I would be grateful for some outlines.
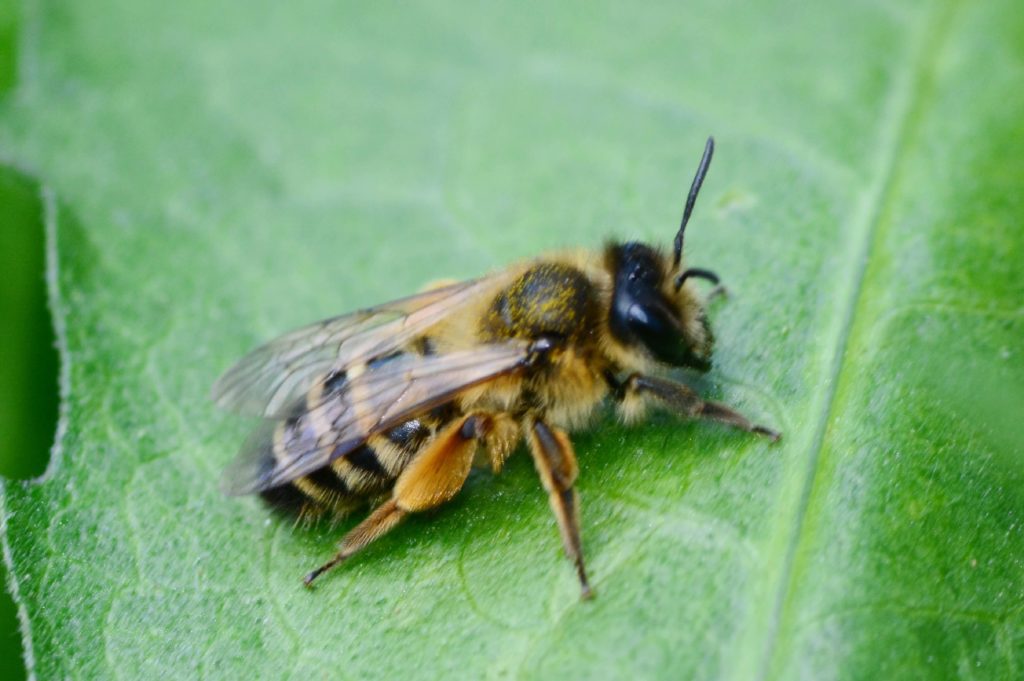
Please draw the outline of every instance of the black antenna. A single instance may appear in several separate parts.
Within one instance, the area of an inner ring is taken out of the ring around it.
[[[710,270],[699,268],[690,268],[678,275],[675,281],[675,289],[678,291],[689,277],[702,278],[716,285],[720,284],[720,279],[717,274]]]
[[[674,268],[678,267],[681,261],[684,232],[694,207],[695,202],[712,158],[714,149],[714,139],[710,135],[707,140],[704,152],[690,189],[679,229],[674,242]]]

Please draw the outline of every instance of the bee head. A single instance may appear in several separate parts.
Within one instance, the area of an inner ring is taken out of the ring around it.
[[[610,247],[608,253],[614,278],[613,300],[609,318],[611,332],[618,341],[629,347],[638,347],[658,361],[673,366],[683,366],[705,371],[710,368],[712,337],[701,303],[688,287],[676,289],[672,273],[667,267],[667,259],[655,249],[645,244],[631,242]]]
[[[641,243],[633,242],[608,247],[608,258],[610,269],[614,276],[614,288],[610,324],[612,335],[627,346],[639,346],[659,362],[674,366],[683,366],[705,371],[710,369],[713,338],[703,307],[693,290],[685,285],[689,278],[703,278],[717,284],[719,279],[712,271],[696,268],[681,269],[684,232],[713,153],[714,141],[710,136],[689,193],[680,227],[675,238],[672,257],[667,257],[654,248]]]

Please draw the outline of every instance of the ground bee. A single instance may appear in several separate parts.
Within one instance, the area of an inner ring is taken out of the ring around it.
[[[581,549],[578,503],[573,484],[579,470],[567,431],[584,426],[605,397],[615,400],[624,419],[635,421],[650,402],[686,417],[711,419],[776,440],[779,434],[716,402],[706,401],[686,385],[650,374],[662,366],[709,370],[713,339],[694,278],[720,283],[710,270],[682,267],[684,232],[714,151],[712,138],[708,138],[670,254],[639,242],[611,243],[598,253],[565,253],[540,257],[479,279],[432,288],[420,294],[331,319],[291,332],[253,351],[225,373],[214,385],[213,398],[222,407],[266,418],[222,479],[225,492],[232,495],[256,493],[305,517],[344,514],[370,502],[378,504],[366,518],[344,536],[334,557],[304,577],[306,586],[396,526],[406,515],[438,506],[459,493],[479,452],[496,473],[521,440],[525,439],[557,521],[566,554],[575,566],[584,598],[591,594]]]

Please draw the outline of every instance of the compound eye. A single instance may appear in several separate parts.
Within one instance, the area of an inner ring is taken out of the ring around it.
[[[710,368],[710,362],[697,356],[687,344],[679,324],[668,309],[662,303],[646,304],[634,303],[629,309],[627,323],[633,335],[661,362],[674,366],[685,366],[707,372]]]

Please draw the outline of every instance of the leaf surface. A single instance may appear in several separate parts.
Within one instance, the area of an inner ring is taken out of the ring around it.
[[[64,415],[49,473],[40,482],[2,486],[3,539],[32,669],[41,678],[214,678],[625,677],[717,679],[1019,677],[1024,656],[1022,489],[1024,182],[1024,13],[1019,2],[767,3],[742,7],[705,0],[684,7],[572,2],[541,6],[367,5],[199,2],[128,3],[28,2],[20,29],[17,80],[0,101],[0,154],[40,183],[50,244],[51,303],[64,355]],[[718,270],[733,294],[711,309],[718,342],[715,369],[696,386],[786,433],[779,446],[714,427],[662,418],[628,429],[608,418],[576,436],[585,548],[598,598],[582,604],[536,477],[522,452],[499,478],[481,472],[449,507],[411,521],[308,593],[299,577],[328,556],[344,527],[301,529],[271,516],[255,501],[222,498],[216,481],[250,424],[214,410],[206,395],[218,373],[256,343],[309,321],[410,293],[433,279],[475,276],[518,258],[569,245],[596,248],[609,236],[668,244],[706,134],[715,133],[719,147],[687,236],[689,262]]]

